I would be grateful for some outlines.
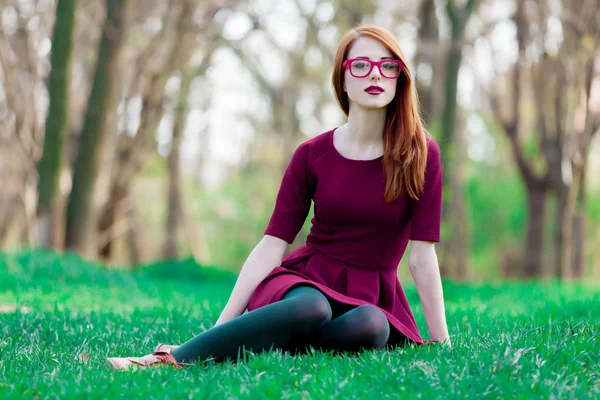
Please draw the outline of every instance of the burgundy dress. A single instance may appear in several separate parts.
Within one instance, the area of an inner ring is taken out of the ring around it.
[[[341,155],[333,146],[333,128],[302,143],[296,150],[283,177],[271,218],[264,233],[283,239],[291,244],[306,220],[312,200],[314,204],[314,216],[311,229],[305,244],[284,256],[281,265],[275,268],[257,287],[249,300],[248,311],[279,301],[293,286],[307,284],[317,288],[330,298],[349,306],[376,305],[386,316],[396,337],[422,344],[433,342],[421,338],[412,312],[397,275],[397,269],[409,240],[439,242],[442,193],[442,174],[439,148],[435,141],[429,138],[424,192],[418,201],[409,198],[404,190],[402,197],[389,205],[384,202],[385,180],[382,164],[383,156],[370,160],[352,160]]]

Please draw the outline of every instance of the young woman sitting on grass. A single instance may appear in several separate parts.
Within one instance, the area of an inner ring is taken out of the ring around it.
[[[442,174],[439,148],[426,131],[421,120],[413,80],[398,43],[390,32],[377,26],[361,25],[343,35],[336,55],[332,80],[338,102],[348,119],[345,124],[317,135],[298,146],[283,177],[272,214],[263,238],[251,253],[243,267],[227,304],[213,327],[179,346],[158,345],[152,353],[143,357],[107,358],[109,366],[121,369],[169,364],[178,367],[200,361],[235,361],[244,349],[256,353],[275,348],[293,352],[306,350],[310,346],[327,350],[358,352],[367,349],[379,349],[414,343],[422,345],[438,341],[450,344],[445,317],[443,294],[434,242],[439,242],[442,193]],[[412,240],[408,263],[422,303],[431,339],[422,340],[396,271],[410,240]],[[310,208],[314,200],[314,216],[310,232],[304,245],[284,256],[287,249],[303,225]]]

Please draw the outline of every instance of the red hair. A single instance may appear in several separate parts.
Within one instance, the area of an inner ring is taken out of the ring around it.
[[[359,25],[346,33],[342,38],[336,54],[332,78],[332,82],[338,103],[347,117],[349,113],[349,101],[347,93],[343,91],[344,83],[344,77],[342,65],[353,42],[361,36],[367,36],[377,40],[387,47],[392,54],[404,64],[403,70],[397,81],[396,93],[394,98],[387,107],[386,118],[383,134],[384,148],[383,164],[386,178],[385,201],[389,203],[399,198],[405,188],[411,198],[418,199],[419,192],[423,192],[427,157],[427,133],[420,115],[418,98],[411,74],[407,66],[406,60],[394,36],[386,29],[372,25]]]

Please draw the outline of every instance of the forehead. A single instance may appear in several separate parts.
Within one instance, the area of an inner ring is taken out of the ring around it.
[[[354,41],[350,48],[348,52],[347,58],[364,57],[368,57],[373,60],[378,60],[384,57],[393,57],[393,54],[379,41],[371,37],[361,36]]]

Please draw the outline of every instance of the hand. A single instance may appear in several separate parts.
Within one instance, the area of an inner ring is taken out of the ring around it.
[[[449,337],[446,337],[448,338],[438,340],[441,344],[448,347],[448,348],[452,348],[451,342]]]

